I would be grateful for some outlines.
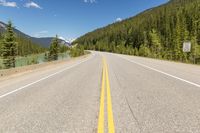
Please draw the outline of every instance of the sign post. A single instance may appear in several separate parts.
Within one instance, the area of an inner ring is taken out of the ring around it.
[[[185,41],[183,44],[183,52],[187,53],[191,52],[191,49],[192,45],[190,41]],[[196,56],[194,54],[193,59],[193,63],[196,64]],[[196,51],[195,50],[195,52],[196,52]]]
[[[189,41],[187,41],[183,43],[183,52],[187,53],[190,52],[191,52],[191,42]]]

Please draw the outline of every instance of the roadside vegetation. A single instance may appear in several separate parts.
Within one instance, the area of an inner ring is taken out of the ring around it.
[[[76,57],[81,56],[85,54],[84,49],[84,47],[80,45],[78,45],[76,46],[71,48],[70,51],[70,56],[72,57]]]
[[[74,43],[80,44],[84,46],[84,49],[91,50],[105,51],[117,53],[148,57],[153,58],[172,60],[176,61],[192,63],[200,63],[200,15],[199,11],[200,7],[200,0],[170,0],[167,4],[160,6],[156,8],[150,9],[134,17],[128,19],[121,22],[117,22],[106,27],[98,29],[83,36],[77,39]],[[192,45],[191,52],[185,53],[182,51],[184,41],[190,41]]]
[[[0,69],[4,68],[5,69],[13,68],[16,67],[16,58],[21,57],[25,57],[31,54],[36,54],[43,53],[47,50],[46,49],[42,47],[37,44],[34,43],[27,39],[22,37],[15,34],[13,30],[13,25],[11,21],[9,21],[7,25],[5,33],[0,33],[0,54],[1,62],[0,60],[1,66],[0,64]],[[35,62],[37,61],[33,61],[31,62]]]

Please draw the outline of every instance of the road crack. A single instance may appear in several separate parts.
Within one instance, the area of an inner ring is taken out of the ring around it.
[[[136,123],[139,129],[139,132],[142,133],[142,128],[139,122],[139,121],[133,111],[131,107],[127,98],[126,94],[124,94],[125,99],[127,104],[132,116]],[[123,88],[121,83],[120,82],[120,81],[117,75],[114,69],[111,70],[114,70],[113,72],[114,74],[115,79],[116,78],[118,86],[119,84],[119,89],[122,89]]]

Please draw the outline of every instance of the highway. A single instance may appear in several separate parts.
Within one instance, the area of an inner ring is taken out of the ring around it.
[[[0,133],[98,133],[162,133],[200,133],[200,66],[138,57],[93,51],[87,58],[83,58],[61,64],[55,67],[43,68],[27,73],[0,80]]]

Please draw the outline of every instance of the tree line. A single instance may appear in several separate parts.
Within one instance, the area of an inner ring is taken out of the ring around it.
[[[107,26],[86,34],[75,41],[74,44],[78,44],[83,45],[85,49],[104,51],[141,56],[155,58],[172,60],[184,62],[189,62],[193,63],[196,60],[200,58],[200,0],[172,0],[167,3],[158,7],[147,10],[141,13],[134,17],[125,20],[121,22],[117,22]],[[190,41],[192,45],[191,52],[184,53],[182,49],[184,41]]]

